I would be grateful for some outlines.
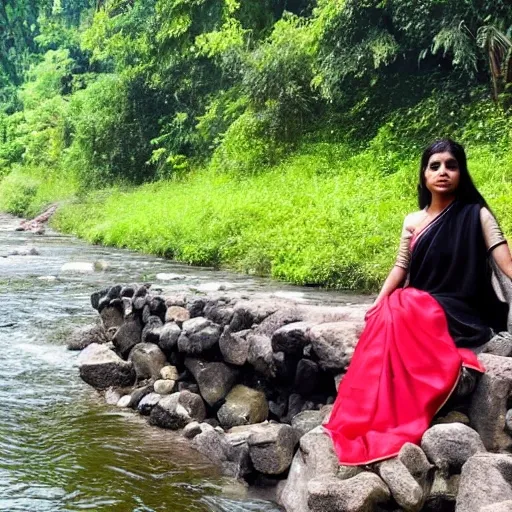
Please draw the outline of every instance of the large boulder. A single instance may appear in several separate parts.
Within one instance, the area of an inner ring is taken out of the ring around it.
[[[226,397],[226,401],[219,410],[217,414],[220,423],[223,427],[228,429],[234,426],[246,425],[251,424],[260,423],[266,420],[269,412],[267,400],[264,393],[242,385],[236,385],[229,393]]]
[[[182,328],[182,332],[178,340],[178,347],[179,351],[187,354],[194,355],[201,354],[215,346],[218,342],[221,334],[221,327],[218,325],[203,317],[196,317],[184,322]]]
[[[247,360],[249,352],[250,342],[247,336],[251,331],[250,330],[246,330],[235,332],[231,332],[230,327],[226,325],[219,340],[219,344],[220,350],[225,362],[239,366],[241,366],[245,364]]]
[[[308,505],[307,483],[311,480],[318,477],[332,477],[337,475],[339,464],[338,459],[333,449],[332,442],[328,435],[324,432],[322,427],[318,427],[303,436],[300,440],[299,449],[296,454],[291,465],[287,480],[281,489],[278,497],[280,504],[283,505],[287,512],[310,512]]]
[[[114,345],[123,358],[127,359],[131,350],[132,350],[134,346],[141,342],[142,328],[139,318],[132,318],[125,321],[118,329],[113,338]]]
[[[93,343],[97,343],[100,344],[109,342],[109,338],[103,325],[92,325],[81,327],[73,331],[68,338],[67,345],[68,350],[81,350]]]
[[[177,323],[171,322],[167,322],[162,328],[161,326],[158,344],[159,346],[165,354],[170,354],[177,349],[178,340],[181,334],[181,330]]]
[[[240,300],[235,304],[232,318],[229,326],[231,332],[235,332],[251,328],[255,324],[259,324],[268,317],[283,307],[283,301],[275,300]]]
[[[364,472],[346,480],[340,480],[334,477],[321,477],[311,480],[307,486],[308,494],[308,500],[307,502],[311,512],[371,512],[376,510],[378,505],[382,503],[386,503],[390,498],[390,492],[388,488],[381,478],[375,474],[370,472]]]
[[[98,389],[106,389],[110,387],[123,387],[132,385],[135,381],[136,375],[132,363],[123,360],[112,350],[102,344],[92,343],[81,352],[77,361],[81,378],[88,384]]]
[[[464,465],[462,469],[458,494],[456,504],[456,512],[480,512],[484,507],[497,505],[504,501],[512,500],[512,457],[509,455],[483,454],[479,453],[470,458]]]
[[[411,512],[419,512],[423,505],[426,495],[424,491],[405,465],[397,458],[393,458],[384,461],[378,465],[378,472],[383,481],[387,484],[393,497],[397,503],[404,511]]]
[[[429,491],[431,486],[434,467],[428,460],[427,456],[419,446],[411,443],[405,443],[402,447],[397,457],[400,462],[405,465],[405,466],[409,472],[421,487],[426,494]]]
[[[143,342],[158,344],[159,342],[161,331],[164,325],[160,317],[155,315],[150,315],[145,320],[143,316],[143,321],[145,324],[143,329],[141,338]],[[148,306],[146,306],[146,311],[150,311]]]
[[[472,456],[477,453],[486,451],[481,439],[477,432],[469,427],[460,423],[452,423],[448,424],[439,424],[432,427],[425,432],[422,438],[421,447],[431,462],[438,468],[447,472],[458,473],[466,461]]]
[[[309,342],[307,333],[314,324],[307,322],[295,322],[283,326],[274,332],[271,339],[272,343],[272,348],[274,352],[284,352],[285,354],[296,355],[302,354],[304,348]]]
[[[159,379],[161,370],[167,363],[165,355],[159,347],[152,343],[146,343],[142,342],[134,347],[130,353],[129,359],[133,364],[138,380],[151,379]]]
[[[206,412],[204,404],[200,396],[185,390],[170,395],[164,396],[151,411],[150,418],[150,424],[173,430],[178,430],[183,428],[189,423],[193,421],[202,422],[206,417]]]
[[[238,370],[220,362],[210,362],[194,358],[185,358],[185,366],[193,376],[199,387],[200,392],[205,401],[211,406],[215,405],[216,403],[225,398],[235,383],[238,375]]]
[[[190,312],[186,308],[178,306],[170,306],[167,310],[165,316],[165,323],[171,322],[176,323],[179,327],[186,321],[190,319]]]
[[[276,475],[281,474],[288,469],[292,461],[295,446],[297,442],[295,433],[291,426],[284,424],[273,424],[269,423],[260,425],[252,432],[248,440],[250,457],[255,469],[260,472],[269,475]]]
[[[161,399],[163,397],[158,393],[152,392],[145,395],[138,403],[137,407],[137,411],[142,415],[148,416]]]
[[[271,339],[267,336],[251,333],[247,337],[249,344],[249,350],[247,360],[248,363],[252,365],[257,372],[268,378],[274,377],[276,373],[275,365],[272,348]]]
[[[472,424],[479,434],[486,448],[490,451],[510,450],[512,446],[512,438],[505,430],[505,424],[509,398],[512,394],[512,359],[488,354],[483,354],[478,357],[487,370],[480,378],[476,389],[473,394],[469,411],[469,416]]]
[[[112,328],[117,329],[123,324],[124,318],[123,312],[120,307],[108,306],[101,309],[100,316],[103,325],[106,331]]]
[[[337,372],[346,370],[351,359],[357,342],[364,326],[359,322],[345,321],[339,322],[321,324],[314,326],[308,331],[312,348],[318,359],[322,369]]]
[[[322,424],[325,418],[325,414],[319,411],[315,410],[305,410],[294,416],[291,420],[291,425],[293,429],[297,432],[298,438],[300,438],[309,432]]]
[[[223,474],[237,478],[243,477],[252,471],[252,465],[249,456],[249,449],[247,441],[248,436],[248,432],[235,432],[226,434],[214,428],[207,423],[203,423],[199,426],[200,432],[194,434],[192,444],[198,451],[207,457],[217,465],[221,467]]]

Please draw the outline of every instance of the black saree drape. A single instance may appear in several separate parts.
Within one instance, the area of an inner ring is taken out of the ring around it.
[[[491,272],[480,219],[480,204],[466,204],[456,200],[444,210],[418,237],[412,250],[408,281],[408,286],[427,292],[437,300],[445,312],[450,333],[458,347],[476,349],[490,339],[493,331],[498,332],[506,329],[508,306],[498,300],[491,283]]]

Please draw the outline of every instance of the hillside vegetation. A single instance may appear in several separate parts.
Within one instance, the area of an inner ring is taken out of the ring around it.
[[[54,201],[63,204],[53,222],[57,228],[93,242],[128,247],[199,265],[227,266],[249,273],[268,275],[296,283],[362,290],[374,290],[393,264],[403,216],[414,208],[420,151],[435,138],[449,136],[467,145],[471,173],[508,234],[512,234],[512,126],[510,89],[512,82],[512,7],[508,1],[458,0],[258,0],[6,0],[0,12],[0,114],[0,209],[20,215],[33,215]]]

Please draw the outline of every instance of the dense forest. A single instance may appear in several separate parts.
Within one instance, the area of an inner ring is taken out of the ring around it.
[[[508,233],[512,233],[512,95],[512,4],[507,0],[4,0],[0,1],[0,209],[31,216],[54,201],[63,203],[54,225],[96,243],[114,244],[152,252],[193,264],[226,265],[248,272],[269,275],[297,283],[373,290],[392,263],[404,213],[413,209],[420,150],[435,138],[448,135],[467,145],[471,172]]]

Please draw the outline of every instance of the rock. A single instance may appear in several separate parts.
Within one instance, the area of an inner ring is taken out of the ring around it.
[[[230,323],[230,331],[235,332],[248,329],[255,324],[259,324],[266,318],[277,311],[284,304],[282,301],[270,300],[253,300],[249,301],[241,300],[236,303],[234,307],[233,316]]]
[[[288,469],[292,461],[294,450],[296,443],[296,436],[294,431],[289,425],[281,424],[266,424],[260,426],[252,432],[248,440],[250,457],[255,469],[262,473],[270,475],[277,475],[282,473]]]
[[[269,337],[250,333],[247,337],[249,344],[249,350],[247,360],[247,362],[253,366],[256,371],[268,378],[274,377],[276,373],[273,356],[271,341]]]
[[[156,381],[155,380],[154,387],[155,392],[163,396],[164,395],[168,395],[172,393],[176,385],[176,381],[174,380],[168,380],[160,379]]]
[[[182,332],[178,340],[178,350],[187,354],[194,355],[200,354],[212,348],[219,340],[221,332],[221,328],[206,318],[201,317],[197,317],[184,322],[182,328]]]
[[[124,361],[114,352],[104,345],[92,343],[82,351],[77,360],[81,378],[88,384],[98,389],[105,389],[112,386],[117,387],[123,387],[133,385],[136,375],[132,363]]]
[[[125,408],[129,407],[131,400],[131,395],[125,395],[121,397],[120,398],[116,404],[117,407],[121,408]]]
[[[194,297],[187,303],[186,307],[190,314],[191,318],[201,317],[206,303],[206,300],[202,297]]]
[[[146,324],[143,329],[141,338],[143,343],[152,343],[157,344],[159,343],[161,331],[163,327],[163,322],[159,317],[154,315],[150,315],[147,319]]]
[[[421,448],[414,444],[410,443],[405,443],[400,450],[397,458],[407,469],[416,481],[421,487],[426,494],[429,489],[431,484],[431,477],[433,473],[434,467],[428,460],[426,455]]]
[[[427,512],[435,512],[447,510],[455,510],[455,504],[459,486],[460,475],[453,475],[449,477],[442,471],[439,470],[435,472],[434,478],[429,495],[427,498],[423,511]]]
[[[303,398],[298,393],[293,393],[289,396],[288,403],[288,411],[287,415],[286,422],[291,422],[292,418],[301,412],[303,408],[304,402]]]
[[[137,406],[137,411],[142,415],[149,415],[153,409],[159,402],[163,398],[159,393],[151,392],[143,397],[139,402]]]
[[[165,319],[167,308],[165,303],[165,299],[161,296],[153,296],[148,302],[149,307],[151,315],[159,318],[163,322]]]
[[[476,431],[465,425],[458,423],[436,425],[427,430],[422,438],[421,447],[431,462],[438,468],[442,470],[454,472],[459,472],[462,466],[470,457],[476,453],[486,451],[481,439]]]
[[[236,369],[232,368],[221,362],[208,362],[203,360],[192,358],[185,358],[185,366],[194,377],[199,387],[201,395],[208,404],[212,406],[221,400],[225,398],[235,383],[238,373]]]
[[[109,405],[114,405],[118,402],[122,395],[119,391],[119,390],[112,388],[110,388],[106,390],[104,398],[106,403]]]
[[[234,313],[234,309],[229,303],[224,300],[220,299],[215,299],[207,302],[204,308],[203,314],[207,318],[223,327],[229,324],[232,318]]]
[[[467,415],[459,411],[450,411],[445,416],[436,418],[433,423],[434,424],[458,423],[461,423],[468,426],[470,425],[470,421]]]
[[[108,288],[104,288],[103,290],[98,291],[91,294],[91,304],[92,308],[98,311],[98,309],[101,299],[106,296],[108,292]]]
[[[181,391],[170,395],[164,396],[152,410],[150,416],[150,423],[157,426],[174,430],[182,429],[189,423],[194,420],[200,422],[204,420],[206,416],[206,411],[201,397],[188,391]]]
[[[195,449],[207,457],[213,462],[218,465],[222,465],[223,462],[227,461],[227,451],[228,449],[226,440],[224,435],[216,431],[214,427],[206,423],[200,424],[201,432],[195,435],[192,444]]]
[[[82,273],[80,274],[94,273],[96,271],[94,262],[81,262],[77,261],[75,262],[69,262],[64,264],[60,269],[61,273]]]
[[[109,341],[105,328],[101,325],[95,325],[85,326],[77,329],[72,332],[68,338],[67,346],[68,350],[82,350],[89,345],[93,343],[103,344]]]
[[[308,497],[307,502],[311,512],[371,512],[376,510],[378,504],[385,503],[390,500],[390,492],[386,485],[376,474],[368,472],[363,472],[347,480],[340,481],[334,477],[322,477],[314,479],[307,485]]]
[[[183,307],[176,306],[172,306],[167,309],[165,316],[165,322],[173,322],[180,326],[186,321],[190,319],[190,312]]]
[[[479,434],[488,451],[503,451],[512,449],[512,437],[504,430],[506,414],[508,409],[508,399],[512,394],[512,359],[488,354],[482,354],[478,357],[486,369],[486,373],[481,376],[475,391],[472,397],[469,412],[471,423]]]
[[[146,304],[146,296],[138,296],[136,295],[134,299],[132,301],[132,308],[137,311],[142,311],[144,308]],[[135,292],[138,293],[138,292],[139,291]]]
[[[136,390],[131,393],[130,397],[130,401],[128,406],[133,409],[137,409],[140,402],[143,398],[154,391],[153,385],[147,385],[136,389]]]
[[[345,371],[351,359],[357,342],[364,326],[358,322],[352,322],[347,321],[343,322],[327,323],[314,326],[309,330],[309,338],[314,352],[318,358],[319,364],[322,369],[336,372]]]
[[[167,380],[172,380],[177,381],[179,378],[179,374],[177,368],[174,366],[172,366],[168,365],[170,366],[164,366],[160,371],[161,378]]]
[[[289,306],[282,309],[279,309],[267,317],[261,323],[255,330],[256,334],[270,338],[277,330],[286,325],[292,323],[303,321],[303,315],[296,306],[290,307]]]
[[[512,409],[509,409],[506,414],[505,422],[505,426],[506,430],[510,433],[512,432]]]
[[[499,503],[495,503],[491,505],[486,506],[480,509],[480,512],[511,512],[512,510],[512,500],[506,500],[508,501],[503,501]]]
[[[340,465],[336,474],[336,477],[341,480],[346,480],[352,478],[357,475],[363,472],[364,471],[361,467],[357,466],[348,466]]]
[[[307,397],[315,393],[319,385],[319,368],[317,363],[308,359],[301,359],[297,366],[294,382],[294,390],[298,393],[305,397]]]
[[[310,480],[321,476],[330,477],[336,476],[339,468],[347,468],[339,466],[338,459],[334,452],[331,440],[325,433],[322,427],[318,427],[303,436],[300,440],[299,449],[296,453],[289,471],[288,477],[279,494],[278,499],[288,512],[310,512],[307,502],[307,485]],[[361,468],[353,467],[354,472],[362,472]],[[355,476],[355,473],[349,476]]]
[[[114,345],[122,357],[126,359],[134,346],[141,342],[142,328],[139,319],[129,319],[120,326],[113,337],[113,341]]]
[[[169,354],[177,349],[177,344],[181,333],[181,329],[175,322],[170,322],[165,324],[160,328],[159,335],[159,339],[158,344],[165,354]]]
[[[304,347],[310,342],[307,334],[309,330],[314,324],[307,322],[297,322],[288,324],[276,330],[272,335],[272,348],[274,352],[284,352],[285,354],[298,355],[302,354]]]
[[[422,488],[408,470],[408,468],[397,458],[393,458],[384,461],[378,464],[378,471],[381,478],[387,485],[393,497],[399,506],[407,512],[417,512],[421,509],[424,502],[425,496]]]
[[[136,285],[128,285],[123,287],[122,287],[120,291],[120,296],[123,297],[132,298],[135,294],[137,287]]]
[[[292,418],[291,423],[292,428],[297,432],[298,438],[300,438],[310,431],[321,425],[322,425],[324,416],[320,411],[314,411],[310,410],[301,412]]]
[[[236,385],[229,393],[226,397],[226,401],[219,410],[217,414],[220,423],[223,427],[228,429],[235,426],[260,423],[266,420],[269,412],[267,400],[264,393],[242,385]]]
[[[249,351],[250,343],[246,336],[252,331],[248,330],[245,330],[237,332],[231,332],[230,327],[226,325],[219,340],[219,344],[220,350],[225,362],[239,366],[241,366],[245,364],[247,360]]]
[[[130,353],[129,359],[133,364],[138,380],[150,379],[159,379],[161,370],[167,363],[166,357],[160,348],[156,345],[152,343],[141,343],[136,345]]]
[[[482,353],[486,353],[498,356],[506,357],[510,357],[512,354],[512,334],[505,331],[497,334],[487,343],[483,347]]]
[[[471,512],[480,511],[483,507],[496,505],[504,501],[512,500],[512,457],[507,455],[483,454],[479,453],[470,458],[463,466],[460,479],[459,491],[456,502],[456,512]]]
[[[192,422],[185,426],[182,433],[183,436],[188,439],[192,439],[201,433],[202,431],[200,423],[196,421],[192,421]]]
[[[100,313],[101,320],[104,327],[106,331],[112,328],[117,328],[121,327],[124,321],[123,314],[120,308],[107,306],[102,309]]]

